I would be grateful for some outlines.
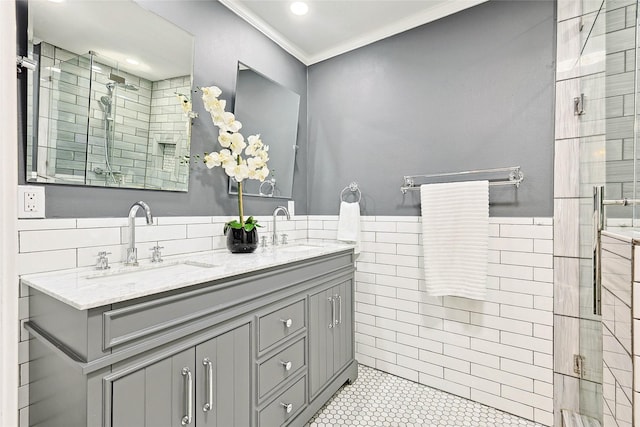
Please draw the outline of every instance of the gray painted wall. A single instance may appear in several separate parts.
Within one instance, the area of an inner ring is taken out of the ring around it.
[[[192,0],[144,0],[137,3],[181,27],[195,36],[194,86],[219,85],[228,104],[227,110],[232,111],[237,62],[240,61],[256,69],[301,95],[300,125],[298,143],[299,147],[294,178],[294,196],[297,214],[305,214],[307,202],[306,163],[307,156],[306,101],[306,66],[300,62],[216,1]],[[209,170],[200,163],[191,167],[188,193],[50,185],[46,185],[46,205],[47,217],[121,217],[126,215],[131,204],[139,199],[149,203],[155,215],[162,216],[193,215],[237,215],[237,198],[227,194],[227,177],[220,168]],[[195,120],[192,135],[192,152],[210,151],[211,144],[216,144],[218,132],[202,105],[198,94],[194,95],[193,105],[200,118]],[[24,184],[24,148],[25,142],[26,82],[20,77],[19,87],[21,116],[20,134],[19,173],[20,183]],[[261,215],[270,214],[281,201],[246,197],[245,210],[246,214]],[[23,1],[18,12],[18,51],[26,51],[26,19]]]
[[[309,214],[334,214],[338,212],[340,191],[351,181],[357,181],[363,193],[362,212],[369,215],[419,215],[419,192],[412,192],[403,197],[399,189],[404,175],[459,171],[520,165],[525,175],[525,181],[518,191],[513,187],[491,187],[491,216],[553,216],[553,129],[555,34],[555,1],[491,1],[465,11],[309,67],[308,75],[309,121]]]
[[[491,188],[491,216],[551,216],[553,211],[552,187],[553,165],[554,25],[555,1],[492,1],[307,68],[216,1],[163,1],[145,0],[138,2],[190,32],[196,36],[194,82],[196,86],[219,85],[231,107],[238,59],[275,79],[301,95],[300,125],[294,187],[297,214],[334,214],[338,212],[340,190],[353,180],[358,181],[363,192],[363,215],[418,215],[420,198],[416,191],[403,196],[399,190],[404,175],[521,165],[527,178],[518,191],[511,187]],[[236,199],[227,195],[225,174],[218,168],[211,171],[197,164],[191,170],[189,193],[178,193],[47,185],[47,217],[70,217],[124,216],[135,199],[147,200],[156,215],[235,215]],[[194,109],[202,116],[194,122],[192,145],[193,152],[203,152],[218,134],[199,101],[194,99]],[[246,197],[246,213],[268,215],[279,202]],[[24,182],[24,153],[20,151],[20,180]],[[22,80],[19,88],[24,97],[27,91]],[[23,29],[26,20],[18,19]]]

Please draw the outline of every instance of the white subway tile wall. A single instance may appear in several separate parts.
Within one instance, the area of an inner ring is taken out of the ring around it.
[[[551,218],[490,218],[490,262],[487,301],[478,301],[452,297],[430,297],[425,294],[419,217],[366,217],[362,219],[362,251],[356,262],[356,357],[360,363],[485,404],[548,426],[553,425],[553,363],[552,356],[553,294],[552,223]],[[19,274],[25,274],[94,265],[98,250],[109,250],[112,263],[123,262],[128,235],[126,220],[105,218],[98,219],[19,220]],[[153,227],[145,225],[142,218],[138,218],[136,233],[140,258],[149,258],[151,246],[159,244],[166,255],[186,254],[197,251],[225,248],[222,226],[229,217],[157,217]],[[338,216],[297,216],[289,221],[278,216],[278,232],[288,234],[289,239],[335,240]],[[28,426],[28,333],[22,329],[20,348],[20,406],[21,426]],[[20,322],[28,318],[28,290],[22,288],[20,303]],[[271,230],[271,216],[257,217],[264,227],[260,229],[261,236],[268,236]]]
[[[362,217],[362,251],[357,260],[356,287],[356,358],[360,363],[467,398],[480,402],[548,426],[553,425],[553,223],[551,218],[490,218],[490,259],[487,301],[478,301],[454,297],[430,297],[426,294],[422,270],[421,230],[419,217],[379,217]],[[337,217],[309,217],[309,238],[334,239]]]

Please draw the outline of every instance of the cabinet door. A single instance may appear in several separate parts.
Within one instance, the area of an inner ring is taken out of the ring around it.
[[[309,345],[309,378],[310,396],[312,400],[318,391],[342,368],[353,359],[353,310],[352,279],[310,296]]]
[[[336,301],[336,320],[339,322],[333,327],[334,347],[334,373],[338,372],[344,366],[353,359],[353,312],[352,289],[352,282],[350,280],[332,288],[333,294]]]
[[[196,364],[196,381],[195,418],[197,427],[217,427],[250,426],[250,351],[249,347],[250,337],[249,325],[245,325],[198,345],[195,350]]]
[[[114,381],[112,385],[112,402],[111,427],[161,427],[182,426],[183,417],[193,414],[193,407],[188,408],[189,397],[193,397],[194,389],[194,368],[195,352],[193,348],[179,353],[135,371]]]
[[[308,331],[309,343],[309,374],[310,398],[313,399],[315,395],[327,382],[332,376],[334,371],[333,360],[334,349],[333,348],[333,318],[332,314],[333,294],[333,289],[330,288],[310,296],[309,303],[309,327]]]

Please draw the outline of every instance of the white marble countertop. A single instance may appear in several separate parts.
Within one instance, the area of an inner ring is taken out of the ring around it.
[[[346,250],[353,249],[353,244],[297,241],[288,245],[274,248],[258,249],[252,254],[232,254],[225,250],[211,251],[171,257],[165,257],[162,263],[152,263],[148,260],[141,261],[139,266],[112,265],[109,270],[100,270],[90,267],[21,276],[22,283],[61,301],[79,310],[84,310],[193,285],[286,264]]]

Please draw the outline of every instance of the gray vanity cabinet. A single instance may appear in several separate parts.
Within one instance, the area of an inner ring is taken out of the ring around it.
[[[354,257],[352,249],[341,249],[334,252],[298,260],[132,299],[80,309],[37,289],[30,288],[29,308],[30,318],[24,325],[33,337],[29,342],[30,362],[29,424],[33,426],[60,427],[194,427],[302,427],[344,383],[357,379],[353,342],[353,293]]]
[[[210,340],[146,366],[124,366],[105,378],[111,389],[112,402],[110,427],[154,427],[187,425],[201,427],[249,426],[250,398],[249,325],[245,325]]]
[[[309,360],[310,366],[310,395],[312,399],[333,379],[334,375],[338,374],[347,363],[353,360],[353,296],[352,279],[332,286],[310,296],[310,306],[309,310],[310,316],[309,340],[310,350]]]

